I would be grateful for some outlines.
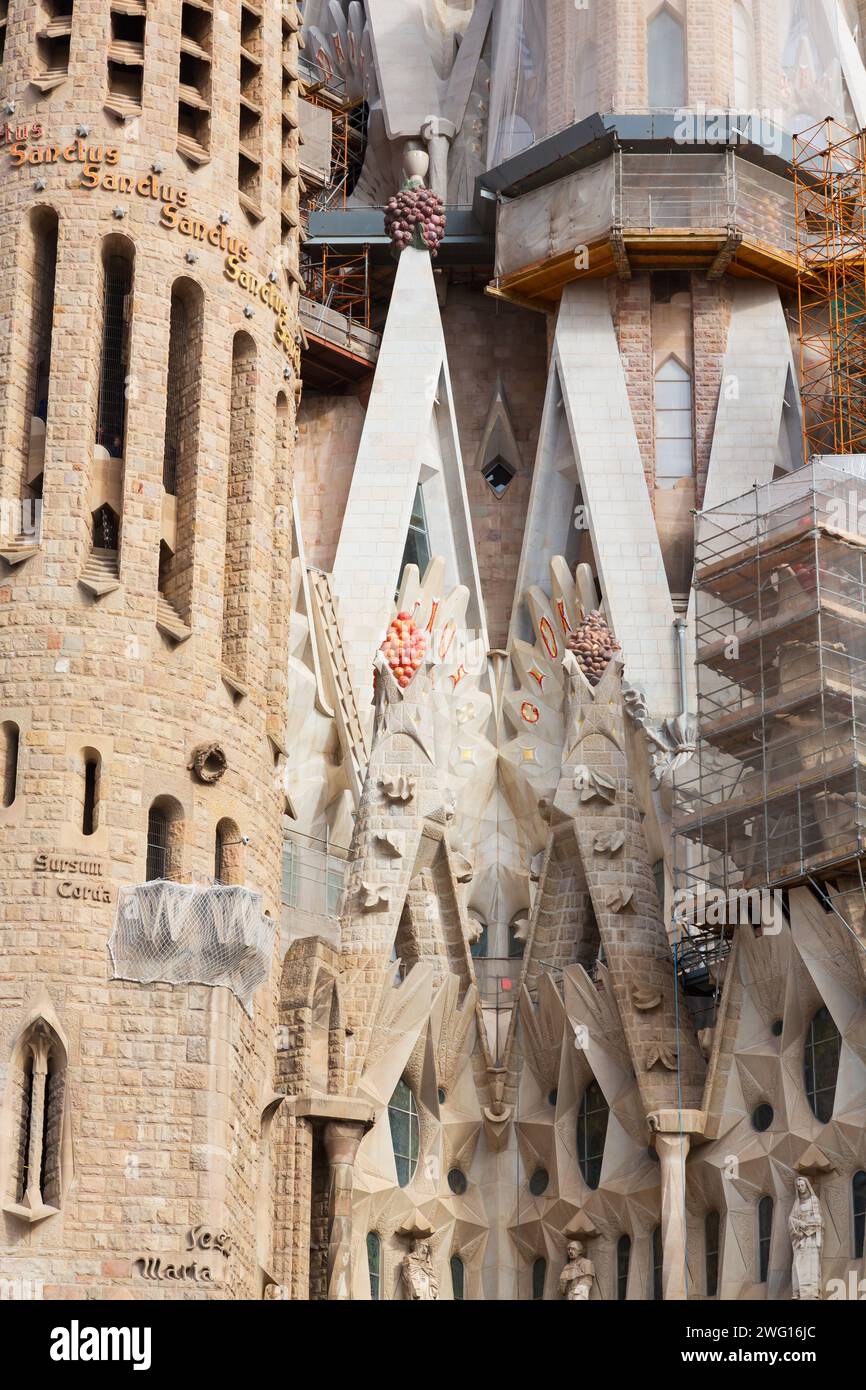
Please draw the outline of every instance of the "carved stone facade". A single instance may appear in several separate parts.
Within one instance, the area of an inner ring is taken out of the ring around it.
[[[675,110],[779,108],[786,123],[819,106],[866,121],[860,36],[804,19],[792,50],[781,2],[725,0],[713,7],[631,0],[306,0],[66,4],[59,26],[37,27],[38,4],[13,0],[0,45],[0,249],[7,272],[0,283],[0,887],[4,908],[0,1045],[0,1274],[59,1298],[447,1301],[833,1298],[864,1275],[866,1175],[862,902],[846,921],[801,876],[770,923],[739,923],[706,943],[680,934],[672,830],[673,787],[697,748],[692,508],[717,505],[798,466],[799,394],[788,316],[792,308],[791,189],[782,154],[756,141],[674,132]],[[436,262],[418,238],[387,244],[381,212],[408,172],[425,170]],[[688,161],[686,226],[645,215],[645,158],[653,194]],[[557,130],[575,159],[567,177],[543,138]],[[653,112],[653,131],[631,149],[634,118]]]

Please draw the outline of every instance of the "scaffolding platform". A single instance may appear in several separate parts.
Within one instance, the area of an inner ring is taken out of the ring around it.
[[[699,738],[696,759],[678,779],[674,819],[679,882],[723,889],[786,886],[855,866],[866,848],[866,523],[866,485],[857,460],[817,460],[805,468],[697,516],[695,579]]]

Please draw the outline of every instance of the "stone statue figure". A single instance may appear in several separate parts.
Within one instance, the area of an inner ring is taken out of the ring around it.
[[[795,1200],[789,1219],[788,1227],[793,1249],[792,1283],[794,1300],[819,1300],[821,1296],[821,1253],[825,1225],[818,1198],[807,1178],[799,1175],[795,1181]]]
[[[402,1261],[401,1275],[407,1298],[412,1301],[432,1301],[438,1299],[439,1283],[433,1263],[431,1246],[427,1240],[415,1239],[412,1244],[412,1248]]]
[[[580,1241],[571,1241],[567,1246],[568,1261],[561,1273],[559,1284],[560,1293],[567,1301],[588,1301],[595,1274],[593,1262],[584,1254],[584,1247]]]

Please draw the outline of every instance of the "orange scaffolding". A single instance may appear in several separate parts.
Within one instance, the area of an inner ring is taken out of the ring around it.
[[[801,385],[805,458],[866,452],[866,157],[866,134],[849,130],[830,117],[794,138],[794,177],[797,239]]]
[[[362,98],[349,98],[343,79],[318,65],[307,62],[304,66],[305,100],[312,104],[327,109],[331,114],[331,169],[329,182],[324,186],[311,190],[306,200],[306,210],[311,211],[320,208],[345,209],[348,197],[363,160],[366,128],[366,108]]]
[[[325,307],[341,314],[352,324],[366,328],[370,327],[371,305],[369,249],[367,245],[351,251],[341,251],[326,244],[321,247],[321,256],[314,259],[308,258],[304,267],[307,295]]]

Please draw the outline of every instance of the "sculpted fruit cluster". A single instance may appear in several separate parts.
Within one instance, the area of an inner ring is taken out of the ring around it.
[[[410,614],[402,611],[392,620],[381,649],[394,676],[401,688],[406,688],[423,662],[426,648],[425,634],[418,628]]]
[[[591,611],[575,632],[569,636],[567,646],[574,653],[581,669],[592,686],[597,685],[614,654],[621,650],[602,614],[597,611]]]

